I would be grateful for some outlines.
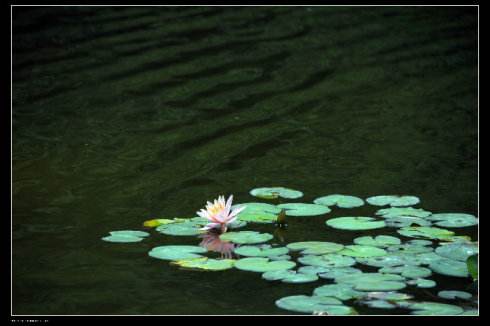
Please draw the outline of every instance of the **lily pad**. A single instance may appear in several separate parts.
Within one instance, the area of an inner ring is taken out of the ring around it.
[[[465,278],[470,276],[468,271],[467,264],[464,262],[459,261],[445,258],[442,257],[442,259],[432,261],[429,265],[429,268],[433,271],[439,274],[456,277],[460,277]]]
[[[301,250],[301,254],[306,255],[319,255],[337,252],[343,249],[344,245],[331,242],[309,241],[304,242],[297,242],[288,244],[287,247],[291,250],[296,251]]]
[[[255,212],[249,211],[251,212],[241,212],[238,217],[238,220],[249,222],[260,223],[275,223],[277,220],[277,215],[272,213],[264,212]]]
[[[392,292],[371,292],[367,293],[366,298],[373,299],[385,300],[390,301],[401,301],[408,300],[413,298],[413,296],[405,293],[396,292],[390,291]]]
[[[202,258],[201,254],[207,252],[207,249],[199,246],[185,245],[169,245],[165,246],[160,246],[154,248],[148,253],[150,257],[166,260],[184,260],[198,258]]]
[[[413,255],[408,256],[410,255],[398,254],[391,253],[385,256],[372,257],[362,258],[356,258],[356,261],[364,265],[375,267],[388,267],[392,266],[411,265],[418,265],[420,262],[415,259]]]
[[[317,198],[313,201],[316,204],[328,206],[333,206],[335,205],[341,208],[350,208],[359,207],[364,205],[363,199],[353,196],[344,195],[338,194],[334,194],[330,195]]]
[[[434,250],[439,255],[443,257],[451,259],[465,262],[469,257],[478,253],[478,246],[474,244],[456,242],[454,243],[442,244]]]
[[[313,282],[318,280],[318,276],[314,274],[305,274],[298,272],[290,270],[280,270],[276,271],[269,271],[262,274],[262,278],[271,281],[275,281],[279,280],[285,283],[304,283]]]
[[[366,236],[358,237],[353,240],[354,243],[358,245],[370,246],[381,247],[385,248],[392,245],[397,245],[401,244],[401,240],[399,238],[391,236],[383,235],[379,235],[374,238],[371,236]]]
[[[414,310],[411,314],[418,315],[459,315],[464,311],[461,307],[453,305],[440,303],[436,302],[418,302],[420,303],[415,303],[408,306],[408,308]]]
[[[444,290],[438,292],[438,296],[445,299],[452,299],[450,300],[457,299],[468,300],[472,298],[472,294],[464,291],[450,290]]]
[[[397,228],[413,226],[431,226],[432,224],[431,222],[419,217],[409,216],[398,216],[396,217],[390,217],[386,218],[385,222],[387,227],[395,227]]]
[[[431,215],[428,219],[435,222],[436,225],[443,227],[453,228],[473,226],[478,224],[478,219],[474,215],[461,213],[440,213]]]
[[[279,308],[292,311],[306,313],[325,313],[329,315],[352,315],[358,313],[353,308],[343,305],[342,302],[335,298],[320,296],[315,296],[295,295],[282,298],[276,301],[276,304]]]
[[[273,237],[273,235],[266,233],[261,233],[254,231],[240,231],[238,232],[228,232],[220,235],[220,239],[224,241],[228,241],[239,244],[251,244],[262,243],[271,240]]]
[[[410,206],[418,204],[421,200],[417,197],[413,196],[407,196],[387,195],[382,196],[375,196],[367,198],[366,200],[369,204],[377,206],[384,206],[388,205],[393,206]]]
[[[445,229],[434,227],[405,227],[396,231],[400,234],[408,237],[412,237],[417,238],[417,237],[433,239],[446,240],[450,240],[454,237],[454,232]]]
[[[314,290],[313,295],[318,296],[333,297],[343,301],[360,298],[366,295],[364,292],[358,291],[353,289],[352,285],[343,283],[338,284],[329,284],[318,287]]]
[[[177,222],[173,219],[154,219],[150,220],[144,221],[143,225],[146,227],[156,227],[161,225],[174,223]]]
[[[421,278],[417,278],[417,279],[408,280],[407,283],[409,285],[414,285],[419,288],[432,288],[436,286],[438,284],[433,280]]]
[[[138,242],[142,241],[144,237],[148,237],[149,233],[141,231],[126,230],[122,230],[120,231],[111,231],[109,236],[103,237],[102,239],[103,241],[119,243],[127,243]]]
[[[242,256],[255,257],[269,257],[285,255],[289,252],[289,249],[285,247],[279,247],[273,248],[270,246],[260,246],[262,247],[254,246],[243,246],[234,250],[235,253]]]
[[[422,267],[410,265],[403,265],[405,266],[389,267],[384,267],[379,270],[380,273],[401,274],[401,276],[405,277],[406,278],[423,278],[432,275],[432,271],[430,269]]]
[[[390,309],[394,309],[398,307],[397,305],[384,300],[369,300],[367,301],[363,301],[364,304],[371,308]]]
[[[352,285],[355,290],[362,291],[394,291],[402,289],[406,287],[405,283],[405,279],[399,275],[393,274],[371,273],[363,273],[361,274],[356,274],[346,275],[335,278],[335,283],[343,283]]]
[[[256,202],[249,202],[247,203],[243,203],[237,204],[232,206],[232,210],[233,209],[245,206],[245,209],[240,212],[239,217],[243,214],[254,213],[264,213],[277,214],[282,210],[275,205],[266,203]]]
[[[281,260],[275,261],[271,261],[267,258],[259,257],[254,257],[252,258],[246,258],[240,259],[235,262],[235,267],[238,269],[247,271],[260,272],[262,273],[270,271],[287,270],[295,267],[296,263],[291,261]]]
[[[212,271],[220,271],[229,269],[233,268],[235,260],[231,259],[213,259],[205,257],[200,258],[196,258],[192,259],[180,260],[173,262],[173,264],[178,265],[184,268],[193,269],[198,269]]]
[[[166,235],[181,236],[191,236],[200,234],[204,232],[201,228],[202,226],[195,223],[187,222],[177,223],[167,224],[161,225],[156,228],[156,231]]]
[[[406,243],[405,244],[397,245],[393,245],[388,247],[387,250],[390,252],[396,253],[415,254],[431,252],[434,250],[432,247],[421,245]]]
[[[353,258],[337,254],[328,254],[324,255],[308,255],[298,258],[298,260],[301,264],[313,266],[326,267],[348,267],[353,265],[357,262]]]
[[[286,204],[281,204],[276,207],[286,210],[286,215],[291,216],[309,216],[322,215],[330,212],[331,210],[327,207],[322,205],[303,203],[284,203]]]
[[[351,267],[336,267],[332,268],[324,268],[327,270],[318,274],[318,276],[324,279],[334,279],[341,276],[351,274],[358,274],[363,272],[359,269]]]
[[[375,215],[379,215],[385,218],[392,218],[404,216],[417,217],[421,218],[425,218],[431,215],[432,213],[423,209],[419,208],[405,207],[390,207],[392,208],[387,208],[378,210]]]
[[[329,226],[337,229],[348,230],[365,230],[382,228],[386,226],[385,221],[379,220],[369,217],[340,217],[327,220],[326,223]]]
[[[466,262],[467,266],[467,268],[473,280],[477,280],[478,278],[478,255],[473,255],[469,257],[468,258]]]
[[[385,256],[387,253],[384,249],[372,246],[356,245],[349,245],[344,247],[339,253],[339,254],[352,257],[368,257]]]
[[[330,268],[318,266],[303,266],[298,269],[298,272],[305,274],[310,274],[317,275],[321,273],[325,273],[330,271],[332,269]]]
[[[280,197],[284,198],[293,199],[299,198],[303,196],[303,192],[283,187],[263,187],[261,188],[256,188],[251,190],[250,193],[253,196],[258,197],[264,199],[274,199]]]

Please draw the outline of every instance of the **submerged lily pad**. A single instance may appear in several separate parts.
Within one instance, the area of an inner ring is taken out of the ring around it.
[[[286,215],[291,216],[309,216],[322,215],[330,212],[331,210],[327,207],[322,205],[303,203],[284,203],[286,204],[281,204],[276,207],[286,210]]]
[[[453,305],[435,302],[420,302],[418,303],[414,303],[408,306],[408,308],[414,310],[411,314],[418,315],[459,315],[464,311],[461,307]]]
[[[379,215],[385,218],[392,218],[404,216],[409,216],[414,217],[425,218],[431,215],[432,213],[421,208],[403,207],[390,207],[392,208],[387,208],[378,210],[375,215]]]
[[[333,297],[338,299],[344,301],[356,298],[360,298],[366,295],[364,292],[358,291],[353,289],[352,285],[343,283],[337,284],[329,284],[318,287],[314,290],[313,294],[316,296]]]
[[[385,250],[377,247],[372,246],[356,245],[349,245],[344,247],[339,253],[339,254],[352,257],[369,257],[384,256],[388,253]]]
[[[473,226],[478,224],[478,219],[474,215],[461,213],[440,213],[431,215],[428,219],[435,222],[436,225],[443,227],[453,228]]]
[[[274,199],[280,197],[284,198],[293,199],[299,198],[303,196],[303,192],[283,187],[263,187],[261,188],[256,188],[251,190],[250,193],[253,196],[265,199]]]
[[[401,244],[401,240],[400,239],[396,237],[383,235],[379,235],[374,238],[371,236],[364,236],[355,238],[353,241],[355,244],[360,245],[369,246],[382,247],[384,248],[393,245],[397,245]]]
[[[443,257],[451,259],[465,262],[469,257],[478,253],[478,245],[474,244],[456,242],[454,243],[442,244],[434,250],[439,255]]]
[[[303,242],[298,242],[287,244],[287,248],[294,251],[301,250],[301,254],[306,255],[319,255],[337,252],[343,249],[344,247],[343,245],[331,242],[309,241]]]
[[[301,264],[314,266],[325,267],[348,267],[353,265],[357,262],[353,258],[337,254],[328,254],[324,255],[307,255],[299,258],[298,260]]]
[[[454,237],[454,232],[445,229],[433,227],[405,227],[396,231],[400,234],[409,237],[419,237],[433,239],[446,240],[450,240]]]
[[[348,230],[366,230],[373,229],[382,228],[386,226],[385,221],[379,220],[369,217],[340,217],[327,220],[326,223],[329,226],[337,229]]]
[[[353,196],[344,195],[338,194],[334,194],[330,195],[317,198],[313,201],[316,204],[328,206],[333,206],[335,205],[341,208],[350,208],[359,207],[364,205],[363,199]]]
[[[313,282],[318,280],[318,276],[314,274],[305,274],[298,272],[290,270],[280,270],[276,271],[269,271],[262,274],[262,278],[271,281],[275,281],[280,280],[285,283],[304,283]]]
[[[207,249],[199,246],[185,245],[168,245],[164,246],[154,247],[148,254],[150,257],[166,260],[184,260],[198,258],[202,258],[201,254],[207,252]]]
[[[120,243],[124,243],[139,242],[143,240],[143,238],[148,237],[149,233],[141,231],[126,230],[122,230],[120,231],[111,231],[109,236],[103,237],[102,239],[103,241]]]
[[[224,241],[228,241],[233,242],[239,244],[251,244],[262,243],[271,240],[273,237],[273,235],[266,233],[261,233],[254,231],[241,231],[237,232],[228,232],[220,235],[220,239]]]
[[[205,257],[201,257],[203,258],[199,258],[180,260],[173,262],[173,264],[178,265],[184,268],[193,269],[198,269],[212,271],[220,271],[229,269],[233,268],[235,260],[231,259],[213,259]]]
[[[279,247],[273,248],[270,246],[260,246],[262,247],[254,246],[243,246],[234,250],[235,253],[242,256],[255,257],[269,257],[286,255],[289,251],[289,249],[285,247]]]
[[[445,299],[459,299],[468,300],[472,298],[472,294],[464,291],[450,290],[444,290],[438,292],[438,296]]]
[[[295,295],[282,298],[276,301],[276,305],[280,308],[292,311],[306,313],[325,313],[329,315],[352,315],[358,313],[353,308],[343,305],[342,302],[335,298],[322,296],[315,296]]]
[[[410,206],[418,204],[421,200],[417,197],[413,196],[405,196],[389,195],[386,195],[382,196],[375,196],[367,198],[366,200],[369,204],[377,206],[383,206],[387,205],[394,206]]]
[[[247,258],[240,259],[235,262],[235,267],[238,269],[247,271],[260,272],[262,273],[270,271],[287,270],[295,267],[296,263],[295,262],[283,260],[271,261],[267,258],[257,257]]]

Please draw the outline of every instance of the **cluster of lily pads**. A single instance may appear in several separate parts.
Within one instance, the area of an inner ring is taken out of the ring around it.
[[[407,309],[411,314],[434,315],[476,315],[478,298],[465,291],[446,290],[438,292],[438,301],[415,301],[412,295],[400,291],[411,287],[422,288],[433,288],[438,284],[430,278],[434,273],[457,278],[477,278],[476,259],[479,246],[468,237],[456,235],[454,231],[446,229],[478,225],[478,220],[474,215],[459,213],[434,214],[421,208],[410,207],[420,203],[420,199],[414,196],[374,196],[364,200],[354,196],[334,194],[317,198],[311,203],[292,202],[276,204],[260,202],[241,203],[233,207],[247,206],[229,227],[233,230],[224,233],[211,235],[211,240],[204,245],[169,245],[152,248],[148,254],[151,257],[168,261],[183,268],[216,271],[231,269],[260,273],[263,279],[271,282],[300,283],[323,281],[310,295],[302,294],[285,297],[276,301],[276,307],[294,312],[315,314],[344,315],[358,314],[352,303],[380,309]],[[395,228],[400,237],[385,235],[356,237],[351,244],[317,241],[292,242],[284,246],[266,244],[275,237],[269,233],[234,230],[252,223],[275,223],[281,211],[293,218],[324,215],[331,212],[333,205],[342,208],[355,208],[367,204],[375,206],[390,206],[376,211],[375,216],[345,216],[326,219],[326,227],[349,231],[362,231],[388,227]],[[156,219],[146,221],[143,225],[164,235],[179,236],[194,236],[207,233],[201,229],[208,222],[203,217]],[[268,200],[277,198],[296,199],[304,196],[301,191],[280,187],[252,189],[250,195]],[[112,242],[138,242],[148,236],[149,232],[129,231],[113,231],[102,240]],[[207,254],[224,244],[231,244],[236,258],[214,259]],[[362,266],[376,268],[378,272],[363,272]],[[456,301],[459,305],[449,304],[451,300]]]

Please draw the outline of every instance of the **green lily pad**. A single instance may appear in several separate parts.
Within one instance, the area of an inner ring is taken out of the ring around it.
[[[397,305],[384,300],[369,300],[367,301],[363,301],[364,304],[371,308],[388,309],[394,309],[398,307]]]
[[[337,229],[348,230],[365,230],[382,228],[386,226],[385,221],[379,220],[369,217],[340,217],[327,220],[326,223],[329,226]]]
[[[432,213],[423,209],[419,208],[405,207],[390,207],[392,208],[387,208],[378,210],[375,214],[385,218],[392,218],[404,216],[417,217],[421,218],[425,218],[431,215]]]
[[[148,227],[156,227],[165,224],[175,223],[176,221],[173,219],[152,219],[150,220],[144,221],[143,226]]]
[[[429,265],[429,268],[433,271],[439,274],[456,277],[460,277],[465,278],[470,276],[468,271],[467,264],[464,262],[459,261],[445,258],[441,256],[441,259],[432,261]]]
[[[229,269],[233,268],[235,260],[231,259],[213,259],[205,257],[189,259],[175,261],[172,263],[181,267],[191,269],[198,269],[212,271],[220,271]]]
[[[154,248],[148,253],[150,257],[166,260],[182,260],[198,258],[202,258],[201,254],[207,252],[207,249],[199,246],[185,245],[169,245],[165,246],[160,246]]]
[[[270,271],[287,270],[295,267],[296,263],[291,261],[281,260],[276,261],[272,261],[267,258],[259,257],[253,257],[251,258],[246,258],[240,259],[235,262],[235,267],[238,269],[248,271],[260,272],[262,273]]]
[[[398,253],[415,254],[431,252],[434,250],[432,247],[414,244],[406,243],[405,244],[397,245],[393,245],[386,248],[389,252]]]
[[[390,217],[386,218],[385,222],[387,227],[395,227],[397,228],[413,226],[431,226],[432,224],[431,222],[419,217],[407,216],[398,216],[396,217]]]
[[[285,283],[304,283],[313,282],[318,280],[318,276],[313,274],[305,274],[290,270],[280,270],[276,271],[270,271],[263,273],[261,277],[269,281],[275,281],[280,280]]]
[[[289,251],[289,249],[285,247],[279,247],[273,248],[270,246],[260,246],[262,247],[254,246],[243,246],[234,250],[235,253],[242,256],[255,257],[269,257],[286,255]]]
[[[468,300],[472,298],[472,294],[464,291],[450,290],[444,290],[438,292],[438,296],[445,299],[452,299],[450,300],[457,299]]]
[[[374,267],[386,267],[406,265],[416,265],[419,263],[414,260],[413,255],[409,256],[407,255],[391,253],[385,256],[372,257],[362,258],[356,258],[356,261],[361,264]]]
[[[469,309],[467,310],[466,310],[462,313],[459,315],[479,315],[479,311],[476,309]]]
[[[352,285],[355,290],[362,291],[394,291],[402,289],[406,287],[405,279],[399,275],[393,274],[371,273],[364,273],[358,274],[345,275],[335,278],[335,283],[343,283]]]
[[[238,217],[238,220],[249,222],[260,223],[275,223],[277,220],[277,215],[272,213],[264,212],[241,212]]]
[[[435,222],[436,225],[443,227],[453,228],[473,226],[478,224],[478,219],[474,215],[461,213],[440,213],[431,215],[428,219]]]
[[[415,285],[419,288],[432,288],[436,286],[437,285],[435,281],[428,279],[420,278],[416,278],[418,279],[415,279],[407,281],[407,284],[411,285]]]
[[[177,223],[167,224],[161,225],[156,228],[156,231],[166,235],[181,236],[192,236],[200,234],[206,231],[201,230],[201,226],[195,223],[187,222]]]
[[[363,199],[353,196],[344,195],[338,194],[334,194],[330,195],[317,198],[313,201],[316,204],[328,206],[333,206],[335,205],[341,208],[350,208],[359,207],[364,205]]]
[[[103,237],[102,239],[103,241],[121,243],[125,243],[138,242],[142,241],[144,237],[148,237],[149,233],[141,231],[125,230],[122,230],[118,231],[112,231],[110,232],[110,236]]]
[[[454,243],[442,244],[434,250],[439,255],[443,257],[451,259],[465,262],[469,257],[478,253],[478,246],[474,244],[456,242]]]
[[[330,212],[331,210],[327,207],[322,205],[303,203],[286,203],[284,204],[277,205],[278,208],[286,210],[286,215],[291,216],[309,216],[322,215]]]
[[[418,204],[421,200],[417,197],[413,196],[407,196],[387,195],[382,196],[375,196],[367,198],[366,200],[369,204],[377,206],[384,206],[388,205],[393,206],[410,206]]]
[[[433,227],[405,227],[396,231],[400,234],[408,237],[412,237],[416,238],[419,237],[424,238],[444,240],[450,240],[454,237],[454,232],[445,229]]]
[[[384,249],[372,246],[354,245],[349,245],[344,247],[339,253],[339,254],[352,257],[368,257],[385,256],[387,253]]]
[[[404,277],[407,278],[423,278],[432,275],[432,271],[430,269],[422,267],[410,265],[403,265],[405,266],[388,267],[384,267],[380,269],[379,270],[380,273],[399,274]]]
[[[273,237],[273,235],[266,233],[261,233],[253,231],[240,231],[238,232],[228,232],[220,235],[220,239],[224,241],[228,241],[239,244],[251,244],[262,243],[271,240]]]
[[[301,264],[313,266],[326,267],[348,267],[353,265],[357,262],[353,258],[337,254],[328,254],[324,255],[308,255],[298,258],[298,260]]]
[[[325,279],[334,279],[340,276],[351,274],[358,274],[363,272],[359,269],[351,267],[335,267],[333,268],[324,268],[327,270],[318,274],[319,277]]]
[[[303,266],[298,269],[298,272],[305,274],[308,274],[317,275],[321,273],[325,273],[330,271],[332,269],[330,268],[318,266]]]
[[[343,283],[337,284],[329,284],[318,287],[314,290],[313,294],[316,296],[333,297],[343,301],[360,298],[366,295],[364,292],[358,291],[353,289],[352,285]]]
[[[277,214],[282,210],[275,205],[266,203],[256,202],[249,202],[247,203],[242,203],[234,205],[230,208],[234,209],[245,206],[245,209],[242,210],[239,215],[240,217],[242,214],[255,213],[262,213]]]
[[[347,315],[358,314],[353,308],[343,305],[342,302],[335,298],[320,296],[315,296],[295,295],[282,298],[275,302],[279,308],[291,311],[306,313],[325,313],[329,315]]]
[[[303,192],[283,187],[263,187],[261,188],[256,188],[251,190],[250,193],[253,196],[258,197],[264,199],[274,199],[280,197],[284,198],[293,199],[299,198],[303,196]]]
[[[461,307],[453,305],[440,303],[436,302],[418,302],[420,303],[415,303],[408,306],[408,308],[414,311],[410,314],[419,315],[459,315],[464,312]]]
[[[401,240],[400,239],[396,237],[383,235],[379,235],[374,238],[371,236],[366,236],[358,237],[353,240],[354,243],[358,245],[370,246],[381,247],[385,248],[392,245],[397,245],[401,244]]]
[[[394,291],[390,291],[386,292],[371,292],[367,293],[366,298],[371,299],[376,299],[390,301],[401,301],[408,300],[413,298],[413,296],[405,293],[402,293]]]
[[[304,242],[297,242],[288,244],[287,247],[291,250],[296,251],[301,250],[301,254],[306,255],[319,255],[332,253],[337,252],[343,249],[344,247],[343,245],[331,242],[309,241]]]

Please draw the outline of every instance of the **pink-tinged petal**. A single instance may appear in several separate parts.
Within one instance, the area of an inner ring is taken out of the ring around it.
[[[242,206],[237,208],[236,208],[231,212],[230,216],[235,216],[239,214],[241,212],[246,208],[246,206]]]
[[[200,211],[196,212],[198,216],[205,218],[208,218],[208,214],[207,211],[206,211],[202,209]]]
[[[224,209],[226,215],[229,215],[231,208],[233,199],[233,195],[230,195],[230,196],[227,201]]]
[[[236,216],[232,217],[229,221],[228,219],[227,224],[230,224],[236,221],[237,217],[238,216]]]

